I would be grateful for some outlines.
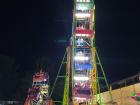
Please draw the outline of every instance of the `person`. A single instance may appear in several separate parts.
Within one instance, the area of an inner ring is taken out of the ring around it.
[[[82,102],[80,103],[78,104],[80,105],[86,105],[86,102]]]
[[[80,38],[78,38],[77,41],[77,46],[80,46],[81,40],[80,42]]]
[[[95,105],[100,105],[97,101],[97,104]]]
[[[112,105],[118,105],[118,103],[117,102],[113,102]]]
[[[80,38],[80,46],[83,46],[84,41],[83,38]]]

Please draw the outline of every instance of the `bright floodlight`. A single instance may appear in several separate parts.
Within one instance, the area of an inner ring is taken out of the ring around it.
[[[86,34],[74,34],[77,36],[87,36],[88,37],[90,35]]]
[[[85,61],[89,60],[89,57],[85,56],[78,56],[78,55],[74,57],[74,60],[79,61]]]
[[[85,81],[89,80],[89,78],[84,76],[75,76],[74,79],[76,81]]]
[[[75,99],[80,100],[86,100],[86,98],[76,97],[75,98]]]
[[[78,18],[81,18],[90,17],[90,13],[77,13],[74,15]]]

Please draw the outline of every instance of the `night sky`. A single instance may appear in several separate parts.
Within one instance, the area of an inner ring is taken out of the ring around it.
[[[8,79],[11,78],[10,75],[16,75],[16,78],[13,78],[13,82],[8,84],[15,85],[19,86],[18,80],[22,79],[29,74],[34,73],[36,68],[36,60],[40,57],[44,57],[48,58],[51,63],[53,71],[52,73],[56,73],[58,65],[59,65],[65,51],[66,45],[67,45],[66,40],[67,42],[71,35],[72,25],[72,20],[73,0],[23,0],[25,1],[17,0],[5,0],[0,2],[0,64],[0,71],[2,71],[0,74],[1,81],[0,92],[0,98],[9,99],[14,91],[15,93],[17,88],[16,86],[4,96],[4,92],[8,89],[3,87],[8,83],[2,81],[9,76]],[[110,82],[116,81],[135,74],[140,70],[140,23],[140,9],[139,2],[132,0],[96,0],[96,47],[105,70],[107,77]],[[8,68],[6,72],[3,71],[3,61],[8,62],[4,59],[7,59],[12,62],[13,61],[17,65],[16,72],[12,72]],[[49,78],[55,78],[54,76]],[[9,93],[11,94],[9,97]]]

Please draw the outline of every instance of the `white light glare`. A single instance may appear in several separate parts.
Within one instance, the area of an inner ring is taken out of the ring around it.
[[[74,60],[78,61],[82,61],[89,60],[89,57],[83,56],[76,56],[75,55]]]
[[[90,35],[86,34],[76,34],[76,36],[87,36],[88,37]]]
[[[76,81],[86,81],[90,79],[88,77],[80,76],[75,76],[74,79]]]
[[[78,18],[81,18],[90,17],[90,13],[77,13],[74,15]]]
[[[80,100],[86,100],[86,98],[75,97],[75,99]]]

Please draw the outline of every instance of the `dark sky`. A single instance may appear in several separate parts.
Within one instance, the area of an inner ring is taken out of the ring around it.
[[[38,57],[44,56],[48,57],[55,66],[58,62],[58,59],[61,59],[64,53],[65,49],[65,43],[58,43],[62,42],[70,37],[71,33],[72,16],[73,2],[72,0],[5,0],[0,2],[0,55],[8,56],[13,59],[15,59],[16,63],[20,65],[19,76],[25,72],[23,71],[28,72],[29,68],[31,71],[35,62]],[[140,17],[139,12],[140,14],[140,9],[139,2],[132,0],[96,0],[96,46],[106,73],[109,81],[114,81],[119,80],[137,73],[140,69],[140,28]]]

